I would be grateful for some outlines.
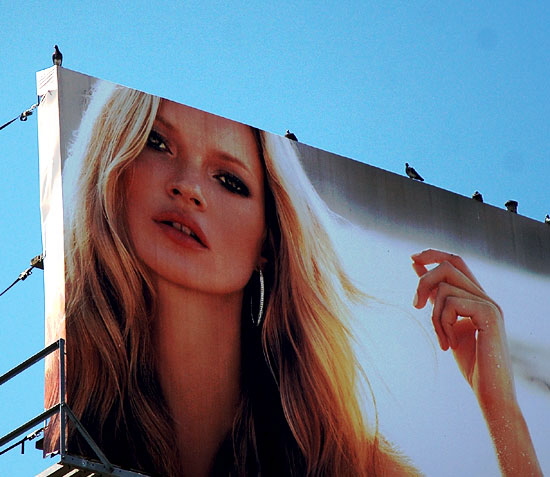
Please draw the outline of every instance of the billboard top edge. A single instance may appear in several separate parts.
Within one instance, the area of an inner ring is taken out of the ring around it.
[[[155,96],[162,99],[182,104],[195,110],[200,111],[234,122],[242,124],[258,129],[254,125],[223,116],[214,112],[202,109],[183,102],[166,97],[161,95],[148,92],[141,89],[96,77],[88,74],[62,67],[53,66],[36,72],[38,80],[39,75],[50,74],[57,69],[60,82],[65,81],[64,75],[67,73],[71,75],[77,75],[92,81],[99,81],[109,83],[115,86],[130,89]],[[303,148],[314,149],[330,155],[339,157],[345,160],[352,161],[378,171],[408,180],[403,174],[397,173],[368,163],[356,158],[345,156],[333,151],[321,149],[303,142],[299,142],[298,147]],[[459,197],[469,199],[470,197],[464,195],[444,188],[434,184],[424,182],[420,183],[409,181],[417,187],[426,187]],[[536,223],[544,230],[545,223],[519,213],[516,213],[517,220],[526,220],[532,223]],[[490,203],[483,203],[483,207],[488,207],[499,213],[507,213],[508,211]],[[281,135],[281,134],[263,130],[270,134]]]

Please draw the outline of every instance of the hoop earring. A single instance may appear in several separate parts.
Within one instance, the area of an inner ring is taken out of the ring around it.
[[[263,315],[264,301],[265,292],[264,281],[263,273],[261,269],[257,272],[259,273],[260,289],[260,294],[259,307],[258,314],[256,319],[254,318],[252,302],[252,296],[251,299],[251,318],[252,322],[256,327],[260,327]]]

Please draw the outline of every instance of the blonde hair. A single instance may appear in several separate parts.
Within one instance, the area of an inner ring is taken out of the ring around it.
[[[325,227],[330,213],[304,173],[290,140],[251,129],[256,136],[266,171],[266,220],[268,224],[266,279],[270,292],[262,333],[243,324],[243,397],[232,435],[234,462],[238,475],[249,475],[253,470],[291,475],[376,475],[399,460],[376,431],[366,424],[357,396],[358,370],[346,324],[347,302],[362,296],[348,278],[339,261]],[[102,93],[100,88],[94,95],[65,171],[80,171],[74,199],[74,213],[67,215],[66,258],[66,321],[68,368],[67,397],[70,406],[114,464],[162,475],[177,475],[181,472],[177,452],[171,442],[172,423],[156,377],[150,325],[155,313],[155,289],[131,247],[125,222],[125,203],[121,177],[145,145],[161,100],[137,91],[116,87]],[[78,452],[86,452],[75,432],[69,443]]]

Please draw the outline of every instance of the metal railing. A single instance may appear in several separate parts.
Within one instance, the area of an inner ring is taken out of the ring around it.
[[[0,377],[0,386],[4,384],[30,367],[57,350],[60,352],[60,364],[59,368],[60,382],[61,387],[60,392],[61,396],[60,403],[48,409],[4,436],[0,440],[0,448],[55,415],[60,412],[60,404],[64,402],[65,391],[64,386],[65,365],[64,358],[64,340],[60,339],[13,368]],[[0,450],[0,455],[30,439],[25,438],[7,449]],[[60,441],[60,448],[64,449],[65,443]],[[44,427],[39,430],[43,431]]]
[[[59,448],[60,464],[73,468],[85,469],[94,472],[98,475],[129,477],[147,477],[143,474],[121,469],[111,464],[105,455],[66,403],[65,375],[65,340],[61,338],[10,370],[0,377],[0,386],[43,359],[58,350],[59,354],[59,402],[2,437],[0,439],[0,456],[5,453],[21,445],[23,451],[25,442],[36,438],[40,433],[44,432],[47,426],[46,421],[59,413]],[[69,455],[67,451],[67,426],[68,420],[72,423],[96,455],[99,462],[92,461],[85,458]],[[45,425],[2,450],[1,448],[41,424]]]

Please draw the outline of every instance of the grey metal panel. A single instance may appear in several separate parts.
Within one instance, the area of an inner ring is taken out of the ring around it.
[[[417,241],[434,248],[440,248],[459,253],[476,251],[479,256],[545,275],[550,275],[550,227],[545,224],[491,205],[478,202],[461,195],[353,160],[299,143],[298,147],[305,170],[320,194],[332,210],[360,226]]]

